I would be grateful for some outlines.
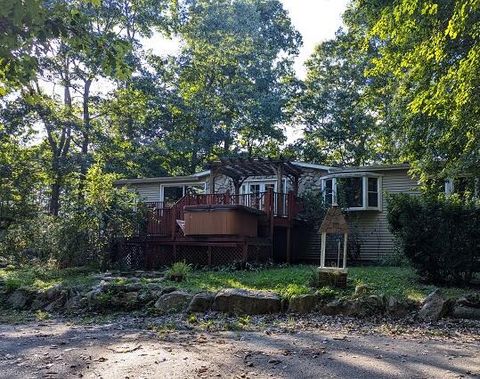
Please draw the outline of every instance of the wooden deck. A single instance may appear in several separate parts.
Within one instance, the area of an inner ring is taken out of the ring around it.
[[[166,206],[162,203],[147,203],[148,210],[147,236],[164,237],[174,240],[181,239],[185,237],[179,225],[185,218],[184,211],[186,206],[205,205],[240,205],[255,209],[263,212],[261,219],[262,226],[267,226],[271,229],[267,235],[262,232],[262,237],[272,237],[273,227],[289,227],[301,209],[301,205],[296,197],[292,192],[288,193],[276,193],[272,191],[255,194],[232,195],[227,193],[219,194],[190,194],[183,197],[176,203],[172,206]]]
[[[124,243],[121,248],[122,252],[116,260],[123,260],[127,265],[151,269],[171,264],[176,261],[183,260],[195,264],[207,266],[227,265],[236,262],[265,262],[273,258],[273,249],[274,233],[279,233],[280,228],[286,234],[287,254],[287,262],[290,258],[290,236],[293,222],[301,209],[301,204],[293,193],[286,194],[270,191],[264,193],[236,195],[226,193],[222,194],[188,194],[171,206],[160,203],[147,203],[148,215],[146,233],[142,233]],[[258,217],[258,235],[254,237],[242,235],[202,235],[192,236],[184,234],[185,209],[191,209],[196,206],[205,207],[206,205],[217,206],[239,206],[257,210]]]

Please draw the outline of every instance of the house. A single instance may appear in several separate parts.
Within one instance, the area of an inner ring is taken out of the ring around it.
[[[278,261],[318,263],[320,252],[320,237],[317,226],[301,220],[301,198],[308,192],[321,194],[326,205],[339,203],[346,213],[351,235],[348,248],[352,256],[361,261],[377,261],[394,252],[393,238],[389,230],[386,216],[387,202],[386,193],[418,193],[418,182],[409,176],[407,164],[352,167],[336,167],[300,162],[291,162],[283,160],[245,159],[222,159],[207,166],[207,170],[188,176],[130,179],[119,180],[116,184],[136,191],[151,210],[146,236],[143,236],[141,250],[138,240],[132,243],[136,250],[149,251],[150,262],[146,266],[157,266],[181,258],[201,264],[224,264],[234,260],[264,259],[271,258]],[[248,229],[241,226],[256,225]],[[235,253],[225,253],[229,249]]]

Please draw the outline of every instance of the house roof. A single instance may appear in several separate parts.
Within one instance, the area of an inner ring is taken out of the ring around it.
[[[136,184],[159,183],[183,183],[202,182],[202,179],[209,175],[211,171],[207,170],[187,176],[179,176],[157,177],[144,178],[124,179],[116,180],[115,184],[120,185]]]
[[[290,170],[295,171],[294,166],[298,167],[300,172],[302,168],[305,169],[324,170],[331,174],[339,173],[370,172],[375,172],[393,170],[408,170],[411,166],[406,163],[401,164],[379,165],[371,165],[352,167],[337,167],[310,163],[295,161],[289,163]],[[191,175],[185,176],[152,177],[148,178],[121,179],[115,182],[116,185],[143,184],[154,183],[189,183],[202,182],[206,177],[210,175],[210,170],[205,170]],[[258,171],[257,175],[262,175],[269,174],[266,172],[262,174]]]
[[[411,166],[407,163],[398,164],[380,165],[379,164],[373,165],[358,166],[350,167],[332,167],[329,172],[333,174],[334,173],[362,172],[375,172],[379,171],[402,170],[408,170]]]
[[[328,166],[319,164],[309,163],[297,161],[294,161],[291,163],[302,168],[308,168],[313,169],[324,170],[328,171],[332,169],[333,169],[337,168],[333,166]]]
[[[329,208],[319,229],[320,233],[329,233],[333,234],[338,233],[349,233],[349,228],[344,216],[341,210],[338,206],[334,206]]]

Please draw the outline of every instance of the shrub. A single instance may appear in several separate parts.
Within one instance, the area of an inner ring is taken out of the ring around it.
[[[480,272],[480,209],[474,201],[462,202],[456,197],[411,196],[404,194],[389,195],[388,202],[388,219],[390,228],[396,239],[398,246],[421,276],[427,281],[438,284],[450,283],[461,284],[466,284],[470,282],[475,272]]]
[[[186,279],[188,275],[192,270],[192,266],[184,261],[174,262],[173,264],[169,269],[166,274],[166,277],[170,280],[178,282],[180,282]]]
[[[328,207],[325,203],[322,192],[318,191],[307,191],[303,194],[302,199],[303,209],[301,213],[302,218],[315,224],[320,223],[323,219],[328,208]]]
[[[133,235],[139,227],[141,220],[145,219],[144,210],[136,205],[136,197],[133,193],[114,187],[115,175],[103,173],[99,165],[95,165],[88,171],[84,199],[80,202],[76,194],[71,195],[76,199],[71,201],[66,200],[60,215],[56,217],[39,213],[29,218],[10,224],[0,237],[0,256],[20,264],[54,261],[61,267],[83,266],[89,264],[104,266],[109,262],[109,255],[117,239]]]

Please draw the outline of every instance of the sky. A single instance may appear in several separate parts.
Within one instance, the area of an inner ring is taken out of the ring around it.
[[[336,32],[342,25],[342,21],[341,17],[346,7],[350,0],[282,0],[283,5],[288,12],[295,28],[301,33],[303,40],[303,46],[295,63],[295,69],[297,74],[300,78],[304,78],[305,74],[304,62],[311,54],[318,43],[333,38]]]
[[[295,28],[301,33],[303,40],[303,45],[295,62],[295,70],[298,77],[304,79],[306,72],[304,63],[313,52],[316,45],[323,41],[334,38],[336,32],[342,25],[342,15],[346,8],[350,0],[281,0],[289,14]],[[292,143],[303,136],[303,127],[300,125],[286,125],[285,130],[287,138],[286,144]]]

